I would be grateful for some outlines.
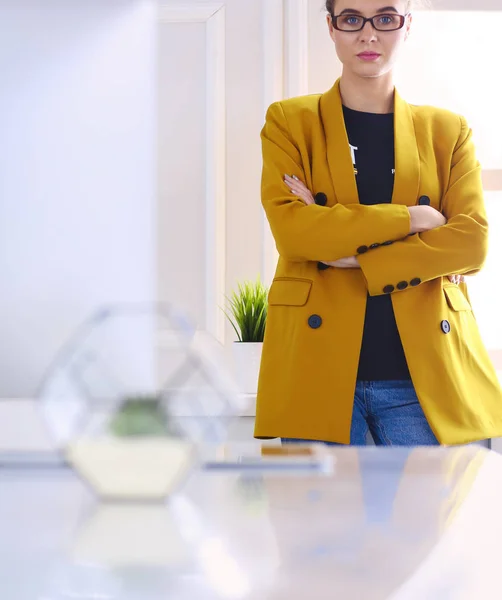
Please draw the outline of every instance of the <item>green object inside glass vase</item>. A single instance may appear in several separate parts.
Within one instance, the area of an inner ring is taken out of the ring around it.
[[[169,435],[169,424],[166,412],[160,399],[156,397],[136,397],[126,399],[121,406],[111,421],[110,428],[113,434],[119,437],[146,436],[165,436]]]

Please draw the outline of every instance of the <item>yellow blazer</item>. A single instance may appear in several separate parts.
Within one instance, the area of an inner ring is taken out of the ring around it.
[[[338,82],[327,93],[290,99],[270,105],[261,135],[263,152],[262,201],[280,256],[269,296],[269,308],[258,390],[255,437],[290,437],[348,443],[367,296],[391,293],[396,320],[415,389],[425,414],[438,440],[444,444],[459,444],[502,435],[502,391],[477,327],[465,284],[450,284],[447,275],[476,273],[484,263],[487,252],[488,232],[481,177],[471,133],[464,118],[434,107],[409,105],[395,92],[395,182],[392,203],[372,206],[360,205]],[[409,237],[410,220],[407,206],[415,206],[423,195],[449,219],[445,226]],[[290,193],[283,180],[285,174],[298,176],[314,194],[321,192],[327,196],[326,206],[306,205]],[[361,268],[318,270],[317,263],[357,255]]]

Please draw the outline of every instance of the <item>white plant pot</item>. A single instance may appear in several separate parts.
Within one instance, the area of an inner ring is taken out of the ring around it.
[[[236,380],[240,393],[245,394],[257,394],[258,381],[262,352],[263,343],[239,342],[233,342],[233,354],[235,374]]]
[[[163,438],[143,438],[126,440],[110,437],[97,438],[81,438],[67,447],[67,459],[71,465],[101,499],[116,501],[163,501],[173,492],[194,466],[196,458],[194,445],[182,440]]]

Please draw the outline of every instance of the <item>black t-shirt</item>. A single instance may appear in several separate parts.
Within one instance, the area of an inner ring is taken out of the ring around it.
[[[371,205],[391,202],[394,184],[394,114],[377,114],[354,111],[344,106],[343,112],[353,160],[360,204]],[[358,373],[358,381],[409,380],[410,376],[394,314],[391,295],[372,296],[368,295],[363,336]]]

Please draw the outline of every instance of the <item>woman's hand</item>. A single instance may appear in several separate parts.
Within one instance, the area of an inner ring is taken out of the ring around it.
[[[309,189],[295,176],[284,175],[284,181],[292,193],[299,197],[306,205],[316,204],[313,196]],[[349,257],[330,262],[322,262],[331,267],[347,269],[350,268],[361,268],[355,256]]]
[[[410,214],[410,234],[420,233],[441,227],[447,223],[447,219],[439,211],[428,205],[422,206],[417,206],[407,207]]]
[[[308,187],[295,176],[284,175],[284,181],[291,193],[295,194],[307,205],[315,204],[314,198]],[[349,269],[360,268],[356,256],[344,258],[335,261],[321,261],[325,264],[331,267]],[[418,227],[419,230],[424,230],[442,225],[447,220],[437,211],[430,211],[430,223]],[[460,275],[452,275],[447,278],[452,282],[457,285],[464,281],[464,277]]]
[[[327,261],[322,263],[331,267],[347,269],[361,268],[355,256],[352,257],[342,258],[335,261]]]
[[[304,184],[295,176],[284,175],[284,181],[291,193],[295,194],[297,196],[307,205],[315,204],[314,198],[312,194]]]

